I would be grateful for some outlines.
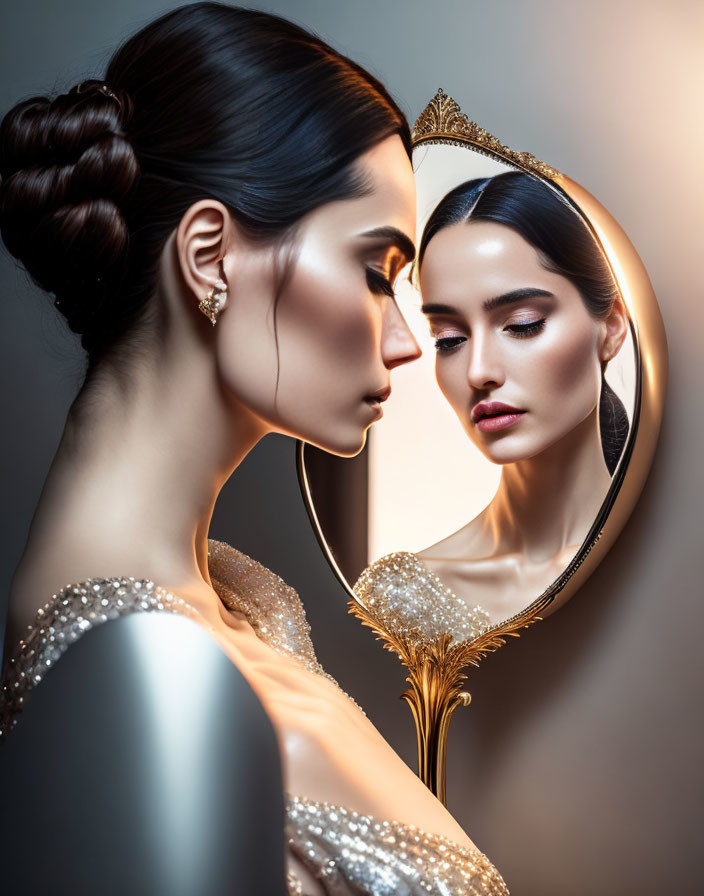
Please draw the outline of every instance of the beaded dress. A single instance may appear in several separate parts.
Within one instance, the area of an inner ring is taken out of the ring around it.
[[[429,893],[438,896],[509,896],[504,880],[484,854],[408,824],[375,818],[332,803],[309,800],[303,795],[285,794],[286,836],[289,850],[319,883],[323,892],[332,896],[347,894],[369,894],[375,896],[412,896]],[[0,699],[0,740],[8,736],[29,694],[70,645],[85,632],[112,619],[138,612],[176,612],[195,617],[195,611],[187,602],[148,579],[115,577],[90,579],[63,587],[41,610],[10,660]],[[312,673],[332,677],[318,664],[310,637],[310,630],[298,593],[267,568],[227,544],[210,539],[208,565],[214,589],[227,607],[243,614],[258,636],[278,652],[295,659]],[[288,892],[294,896],[306,896],[306,888],[293,873],[287,875]]]

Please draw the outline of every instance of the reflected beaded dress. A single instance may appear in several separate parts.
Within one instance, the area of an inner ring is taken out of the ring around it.
[[[365,569],[360,575],[352,589],[356,597],[382,629],[412,641],[431,642],[448,632],[457,643],[473,640],[491,627],[490,614],[479,605],[471,607],[426,567],[417,555],[406,551],[398,551],[383,556]]]
[[[335,896],[364,893],[373,896],[412,896],[429,893],[438,896],[509,896],[504,880],[484,854],[408,824],[375,818],[332,803],[309,800],[304,795],[285,794],[286,836],[289,850],[319,883],[322,892]],[[109,620],[135,612],[178,612],[195,618],[196,612],[187,602],[148,579],[115,577],[90,579],[63,587],[41,610],[10,660],[0,699],[0,740],[8,736],[29,694],[69,646],[88,630]],[[335,679],[322,669],[316,658],[305,613],[297,592],[267,568],[227,544],[210,539],[208,562],[213,587],[227,608],[243,614],[259,638],[278,652],[296,660],[312,673]],[[289,871],[286,882],[291,896],[306,896],[305,886]]]

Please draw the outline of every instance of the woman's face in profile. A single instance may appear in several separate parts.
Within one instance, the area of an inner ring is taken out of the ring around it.
[[[381,403],[371,396],[388,394],[391,368],[420,356],[420,350],[388,289],[400,269],[412,258],[415,229],[415,186],[411,164],[400,138],[395,135],[380,142],[356,160],[372,188],[366,196],[329,202],[303,217],[296,232],[289,276],[285,280],[276,311],[276,337],[274,327],[275,288],[271,260],[255,250],[246,261],[226,273],[237,290],[229,314],[222,314],[220,365],[234,394],[275,429],[341,455],[357,454],[364,445],[367,428],[382,415]]]
[[[429,241],[419,275],[423,305],[436,345],[436,375],[439,386],[471,439],[489,460],[502,465],[532,457],[561,441],[583,423],[598,409],[601,386],[601,353],[606,332],[604,325],[590,315],[576,287],[566,278],[543,268],[535,248],[510,227],[485,220],[447,226]]]

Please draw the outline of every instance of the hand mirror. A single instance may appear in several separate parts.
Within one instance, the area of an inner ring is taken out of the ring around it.
[[[529,154],[513,151],[462,114],[456,102],[440,90],[415,122],[413,164],[418,190],[417,260],[396,281],[396,300],[422,349],[423,357],[394,371],[384,417],[370,431],[364,451],[352,460],[332,456],[299,442],[299,480],[316,533],[332,567],[351,597],[350,608],[409,668],[407,699],[417,725],[420,777],[444,800],[446,735],[453,710],[470,699],[462,689],[466,667],[506,642],[506,637],[555,611],[579,588],[612,545],[637,500],[651,462],[661,418],[666,378],[666,344],[659,310],[644,266],[621,228],[598,201],[568,177]]]

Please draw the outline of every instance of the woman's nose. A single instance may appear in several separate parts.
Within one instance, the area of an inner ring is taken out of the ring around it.
[[[423,354],[419,344],[407,324],[395,300],[390,299],[387,304],[382,324],[381,345],[382,359],[387,369],[391,369],[402,364],[415,360]]]
[[[470,341],[470,354],[467,372],[467,379],[470,386],[479,391],[502,385],[506,377],[496,349],[487,336],[474,333]]]

